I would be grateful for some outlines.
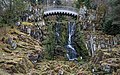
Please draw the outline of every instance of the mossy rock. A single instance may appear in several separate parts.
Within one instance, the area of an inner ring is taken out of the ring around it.
[[[27,59],[26,57],[23,57],[19,59],[19,58],[14,58],[12,57],[13,59],[12,60],[9,59],[9,61],[8,60],[5,63],[7,64],[3,64],[1,67],[1,68],[3,68],[3,69],[7,69],[9,73],[10,72],[10,73],[23,73],[23,74],[26,74],[29,71],[29,69],[33,68],[34,66],[30,61],[30,60]],[[15,59],[15,60],[14,60]]]

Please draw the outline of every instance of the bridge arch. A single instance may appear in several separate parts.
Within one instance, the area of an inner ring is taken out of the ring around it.
[[[57,14],[64,15],[73,16],[77,17],[79,14],[78,13],[78,9],[72,7],[64,6],[48,6],[50,7],[45,7],[44,10],[43,14],[45,15],[43,16],[55,15],[59,15]]]

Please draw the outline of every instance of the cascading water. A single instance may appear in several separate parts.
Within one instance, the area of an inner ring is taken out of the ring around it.
[[[69,22],[68,25],[68,35],[69,33],[68,38],[67,52],[67,56],[69,60],[76,60],[77,58],[77,53],[74,47],[72,46],[73,42],[72,41],[75,30],[75,23],[73,22]]]
[[[59,44],[60,40],[60,23],[58,21],[55,26],[56,26],[55,29],[56,41],[57,44]]]

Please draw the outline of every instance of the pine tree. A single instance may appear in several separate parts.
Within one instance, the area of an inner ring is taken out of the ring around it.
[[[88,51],[85,45],[85,41],[84,43],[85,39],[84,41],[84,36],[81,32],[81,30],[80,28],[79,30],[80,26],[78,23],[76,26],[75,38],[74,41],[75,47],[79,57],[81,57],[85,60],[87,60],[89,56]]]
[[[19,18],[19,16],[21,16],[23,11],[27,10],[26,9],[27,2],[26,4],[24,0],[10,0],[7,2],[9,2],[8,6],[6,6],[6,10],[4,10],[3,14],[0,15],[2,19],[0,22],[0,23],[11,24],[15,23]],[[3,4],[5,5],[7,4]]]
[[[106,16],[105,21],[103,25],[103,31],[108,34],[113,35],[115,35],[120,34],[120,9],[119,11],[120,7],[120,1],[118,0],[112,0],[109,2],[111,9],[107,15]]]

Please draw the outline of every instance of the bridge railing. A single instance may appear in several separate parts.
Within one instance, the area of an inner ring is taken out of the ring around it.
[[[44,12],[51,10],[65,10],[72,11],[78,13],[79,10],[77,8],[66,6],[48,6],[50,7],[46,7],[42,8],[44,9]]]

